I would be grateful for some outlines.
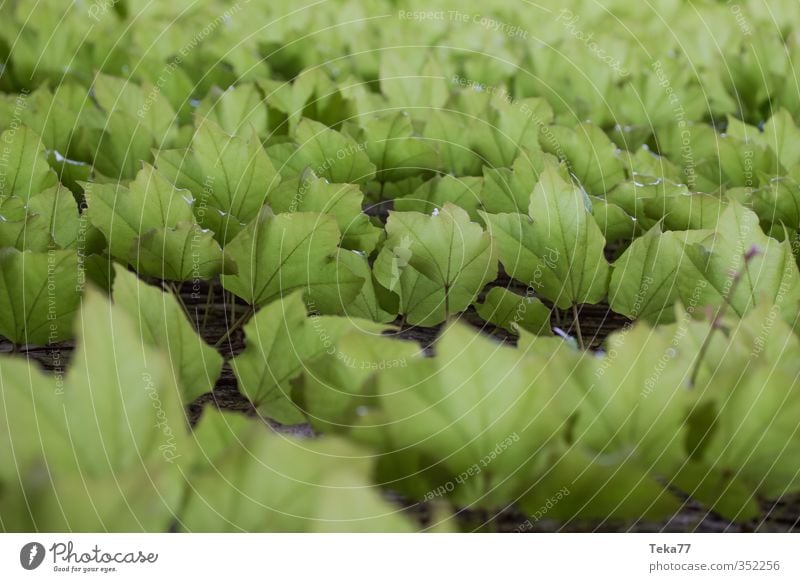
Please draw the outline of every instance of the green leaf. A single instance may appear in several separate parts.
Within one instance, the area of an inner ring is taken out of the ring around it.
[[[441,210],[446,203],[456,205],[467,211],[471,220],[478,221],[479,196],[483,183],[483,179],[478,177],[463,177],[459,178],[449,175],[435,177],[425,182],[409,194],[394,201],[394,209],[401,212],[420,212],[428,215],[435,209]]]
[[[516,335],[522,329],[536,335],[552,335],[550,324],[550,310],[536,298],[528,296],[522,296],[500,287],[493,287],[488,293],[483,303],[475,304],[476,311],[481,318]]]
[[[393,322],[397,316],[397,309],[385,309],[387,301],[378,295],[385,293],[374,277],[367,258],[359,253],[342,250],[337,257],[337,261],[356,276],[363,279],[364,283],[356,298],[344,305],[344,311],[347,316],[383,323]]]
[[[180,520],[183,530],[193,532],[362,532],[411,531],[411,526],[397,509],[388,504],[370,483],[372,461],[366,452],[340,439],[324,438],[313,441],[300,441],[266,433],[257,423],[251,423],[237,434],[230,434],[231,415],[208,410],[196,430],[200,444],[197,455],[200,465],[192,478],[192,490]],[[220,482],[220,473],[228,476],[224,482]]]
[[[777,157],[783,167],[789,169],[800,163],[800,131],[791,116],[785,109],[781,108],[764,124],[764,141]]]
[[[113,289],[114,303],[130,315],[144,341],[149,345],[160,349],[166,354],[175,374],[175,381],[180,388],[183,402],[190,403],[201,395],[212,390],[220,374],[223,362],[223,357],[203,341],[187,318],[175,297],[141,281],[126,269],[116,265]]]
[[[235,274],[237,269],[234,259],[224,259],[223,252],[211,231],[189,222],[180,222],[174,227],[156,228],[146,231],[133,243],[133,247],[130,251],[131,262],[139,273],[171,281],[208,280],[223,272],[227,274]]]
[[[255,218],[266,201],[269,191],[279,183],[280,178],[256,135],[251,133],[249,139],[228,134],[213,123],[205,120],[198,128],[194,136],[190,150],[171,150],[159,152],[156,162],[160,172],[179,187],[189,189],[197,202],[194,209],[200,225],[214,229],[218,240],[223,244],[232,239],[238,232],[240,223],[246,223]]]
[[[600,128],[590,123],[581,123],[572,128],[557,126],[543,127],[539,139],[542,149],[566,161],[569,165],[571,172],[578,178],[585,189],[591,194],[599,196],[609,191],[625,178],[623,163],[616,147]]]
[[[45,253],[21,252],[12,248],[0,249],[0,334],[17,344],[29,344],[44,345],[71,338],[73,319],[80,300],[79,271],[78,258],[76,252],[55,250]]]
[[[800,185],[792,177],[774,179],[751,194],[753,209],[758,215],[761,220],[771,224],[782,224],[793,229],[800,227]]]
[[[362,213],[363,194],[358,186],[353,184],[332,184],[323,178],[319,178],[308,168],[300,177],[284,181],[279,187],[271,191],[268,198],[269,205],[275,213],[314,212],[333,215],[343,236],[342,247],[370,252],[375,248],[381,233],[380,229],[371,224],[368,216]]]
[[[416,134],[412,126],[411,119],[406,112],[399,112],[390,116],[373,117],[360,123],[362,130],[360,137],[370,161],[376,166],[376,179],[382,182],[399,180],[438,168],[438,154],[434,143]]]
[[[671,308],[679,298],[678,275],[682,262],[686,260],[683,255],[683,238],[676,233],[662,233],[661,228],[656,225],[630,245],[614,264],[609,289],[609,304],[614,311],[633,319],[640,318],[654,324],[674,321],[674,313]],[[703,233],[694,233],[693,238],[697,235],[704,236]]]
[[[390,248],[399,246],[407,250],[407,264],[432,281],[444,290],[445,315],[459,312],[469,305],[486,284],[497,276],[497,255],[492,239],[478,224],[470,222],[468,214],[463,210],[447,202],[441,212],[429,215],[413,212],[391,212],[386,226],[387,236],[386,246]]]
[[[473,148],[481,157],[484,164],[493,167],[510,167],[518,157],[526,152],[534,154],[540,151],[539,140],[539,131],[542,126],[552,121],[553,112],[547,102],[539,98],[531,98],[512,101],[503,90],[493,93],[489,109],[484,120],[473,123],[474,129],[471,142]]]
[[[699,306],[720,306],[726,301],[739,316],[763,302],[780,305],[780,314],[791,322],[795,319],[800,298],[800,276],[789,241],[780,242],[761,232],[757,215],[736,202],[730,202],[723,212],[713,235],[707,242],[690,244],[684,248],[685,258],[679,272],[679,293],[684,304]],[[756,254],[747,261],[745,255],[751,251]]]
[[[455,176],[478,176],[481,172],[482,162],[480,158],[470,147],[470,135],[472,119],[464,114],[448,110],[432,110],[424,112],[426,119],[423,136],[432,142],[438,152],[438,161],[436,165],[443,171]]]
[[[359,330],[342,334],[337,341],[335,353],[327,352],[304,366],[303,380],[300,389],[295,392],[304,409],[313,428],[321,432],[347,432],[353,426],[359,424],[359,419],[366,414],[366,410],[373,409],[377,406],[375,378],[384,371],[408,367],[424,356],[416,342],[398,340],[390,337],[382,337]]]
[[[305,421],[303,414],[293,402],[291,381],[301,375],[306,364],[315,358],[327,353],[336,353],[336,341],[344,332],[358,328],[358,321],[326,316],[307,316],[301,293],[295,292],[258,311],[245,326],[246,349],[232,360],[232,367],[239,383],[239,388],[264,415],[284,424],[297,424]]]
[[[570,448],[563,451],[554,452],[548,460],[549,471],[529,489],[519,504],[530,517],[520,528],[525,531],[541,519],[549,519],[567,522],[574,520],[594,520],[604,524],[607,520],[621,520],[662,519],[680,511],[680,503],[654,479],[646,475],[629,461],[624,460],[614,463],[598,462],[594,456],[576,448]]]
[[[307,168],[311,168],[315,175],[325,178],[334,183],[363,183],[372,179],[375,175],[376,168],[367,155],[365,144],[360,144],[351,138],[312,120],[304,119],[299,123],[294,136],[297,145],[284,144],[270,148],[269,153],[278,164],[281,175],[286,178],[302,174]]]
[[[638,223],[619,206],[609,202],[604,198],[591,196],[590,199],[593,217],[600,228],[603,235],[606,240],[611,242],[620,240],[625,241],[634,239],[638,233],[639,227]]]
[[[77,204],[71,192],[65,187],[59,184],[29,199],[28,204],[28,209],[31,214],[38,216],[40,221],[46,225],[49,238],[61,249],[74,248],[77,244],[80,231],[80,215]]]
[[[442,66],[423,52],[406,49],[384,51],[381,55],[379,75],[381,92],[386,98],[390,106],[398,108],[429,108],[438,109],[445,105],[450,91]]]
[[[23,122],[40,135],[44,146],[49,150],[57,150],[62,156],[69,157],[77,151],[83,126],[88,125],[92,126],[102,124],[103,113],[87,99],[87,88],[75,82],[64,82],[51,90],[45,86],[40,86],[30,94],[28,106],[23,114]]]
[[[664,219],[664,227],[669,230],[713,229],[718,221],[727,201],[722,197],[706,194],[689,192],[684,186],[674,188],[660,188],[655,190],[655,196],[644,199],[644,209],[647,216],[654,221]]]
[[[357,295],[365,280],[350,272],[335,261],[340,235],[333,216],[313,213],[301,213],[274,215],[268,207],[226,246],[226,254],[237,263],[238,274],[221,276],[222,286],[254,306],[263,306],[295,290],[304,289],[306,301],[311,308],[327,314],[338,313]]]
[[[702,343],[709,344],[703,359],[697,363],[699,367],[695,389],[702,401],[711,407],[710,417],[692,417],[689,422],[695,424],[694,432],[704,436],[695,446],[693,458],[711,473],[722,476],[717,482],[720,488],[707,493],[726,498],[731,503],[740,502],[742,512],[747,510],[746,499],[757,496],[772,499],[800,490],[800,478],[796,469],[796,451],[800,437],[794,429],[800,401],[797,397],[799,386],[796,380],[796,366],[800,352],[800,341],[790,326],[779,319],[779,304],[764,303],[741,319],[732,315],[715,324],[723,329],[725,333],[716,332],[708,339],[710,323],[688,321],[677,328],[691,348],[697,350]],[[743,499],[735,494],[744,487],[749,494]],[[710,483],[700,484],[710,488]]]
[[[568,395],[570,391],[549,380],[575,365],[573,351],[561,340],[538,338],[537,343],[525,352],[495,343],[458,323],[448,327],[435,345],[436,358],[382,371],[377,379],[381,415],[372,426],[360,429],[363,436],[378,431],[383,437],[384,479],[394,478],[426,501],[444,494],[451,496],[461,506],[498,507],[526,490],[539,472],[546,469],[546,450],[562,434],[575,403]]]
[[[0,134],[0,140],[4,148],[3,161],[4,171],[0,183],[0,196],[17,196],[25,201],[46,189],[57,184],[57,178],[47,161],[45,148],[38,135],[23,125],[16,128],[7,129]]]
[[[41,217],[37,214],[29,213],[24,201],[17,197],[0,198],[0,248],[12,247],[22,251],[28,250],[36,252],[45,252],[53,246],[52,240]]]
[[[576,444],[612,462],[632,461],[646,472],[656,475],[672,474],[683,464],[686,456],[683,437],[684,421],[692,407],[695,396],[687,389],[696,352],[693,345],[680,343],[681,334],[674,329],[655,328],[639,324],[630,329],[612,334],[606,342],[603,357],[584,359],[585,380],[579,385],[582,392],[581,408],[574,429]]]
[[[701,463],[689,461],[681,469],[671,482],[694,500],[698,501],[710,510],[733,522],[743,522],[758,519],[761,514],[761,510],[752,492],[734,477]]]
[[[555,167],[559,164],[555,158],[543,154],[534,155],[524,150],[515,160],[512,168],[492,168],[484,167],[484,181],[483,188],[480,194],[480,200],[484,210],[490,213],[527,213],[530,203],[531,195],[545,166],[549,164]]]
[[[385,289],[393,300],[389,302],[403,315],[405,323],[416,326],[430,327],[440,324],[448,318],[447,307],[465,309],[473,299],[472,294],[462,297],[450,293],[449,302],[445,302],[445,290],[443,286],[425,276],[408,264],[410,253],[409,247],[411,243],[410,238],[392,247],[384,246],[378,255],[373,266],[373,274],[381,289]]]
[[[231,87],[224,91],[214,87],[198,107],[197,114],[202,120],[197,123],[201,126],[207,120],[211,120],[229,135],[248,136],[255,130],[256,134],[261,135],[267,131],[268,111],[261,94],[254,84],[241,84],[235,88]]]
[[[160,89],[146,81],[139,86],[129,79],[114,77],[102,74],[97,74],[92,87],[94,97],[99,105],[110,117],[114,114],[120,114],[124,115],[136,123],[142,125],[152,137],[157,148],[168,146],[175,130],[176,114],[166,97],[162,95]]]
[[[60,371],[53,381],[30,368],[24,376],[21,364],[11,366],[8,360],[0,361],[0,374],[5,381],[10,373],[16,372],[15,382],[3,383],[5,402],[14,403],[17,417],[10,426],[14,432],[0,434],[6,451],[9,439],[21,456],[14,482],[23,490],[20,499],[35,524],[50,531],[85,532],[106,529],[114,531],[165,531],[179,506],[182,482],[177,463],[188,450],[185,418],[166,364],[159,354],[142,344],[133,322],[121,309],[112,306],[99,292],[89,289],[77,325],[78,345],[65,380]],[[26,425],[37,427],[37,439],[18,429]],[[23,446],[20,435],[27,435],[30,445]]]
[[[500,259],[506,272],[564,310],[575,303],[597,303],[606,296],[610,271],[609,266],[603,255],[605,241],[601,232],[586,206],[586,196],[580,189],[563,181],[554,169],[547,168],[531,196],[530,213],[533,219],[517,214],[482,214],[488,225],[490,232],[497,242]]]
[[[140,169],[143,162],[149,163],[153,160],[152,149],[163,145],[140,120],[134,116],[115,110],[109,115],[108,120],[98,127],[90,128],[87,132],[87,143],[93,156],[93,168],[111,180],[133,180]]]
[[[136,256],[132,252],[136,246],[137,239],[150,230],[156,228],[176,227],[181,222],[195,222],[192,210],[193,199],[188,191],[176,188],[151,166],[145,165],[128,188],[118,184],[84,183],[89,218],[92,224],[102,232],[108,242],[109,250],[114,257],[124,262],[134,262]]]

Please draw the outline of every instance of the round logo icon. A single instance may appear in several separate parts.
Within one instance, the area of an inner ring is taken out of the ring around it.
[[[44,559],[46,554],[44,546],[37,542],[29,542],[23,546],[20,552],[20,562],[23,568],[27,570],[33,570],[40,566]]]

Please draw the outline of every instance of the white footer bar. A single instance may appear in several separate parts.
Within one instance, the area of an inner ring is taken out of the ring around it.
[[[364,581],[483,580],[574,580],[657,581],[680,580],[800,580],[800,537],[789,534],[434,534],[423,535],[287,534],[1,534],[0,539],[0,580],[168,580],[211,580],[243,582],[250,580],[315,580],[357,582]]]

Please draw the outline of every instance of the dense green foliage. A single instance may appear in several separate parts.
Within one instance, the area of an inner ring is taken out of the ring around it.
[[[800,269],[800,85],[793,64],[800,56],[800,6],[791,0],[741,2],[517,1],[328,0],[308,6],[287,0],[174,0],[169,2],[15,0],[0,8],[0,333],[14,349],[76,345],[70,364],[47,371],[18,354],[0,356],[0,530],[403,531],[458,528],[455,511],[516,509],[556,520],[666,518],[679,511],[686,496],[732,521],[756,519],[762,502],[800,491]],[[259,419],[208,407],[190,428],[185,407],[212,390],[226,369],[260,417],[285,425],[310,424],[314,438],[275,434]],[[599,344],[559,318],[600,303],[630,322]],[[220,338],[204,333],[217,296],[230,329]],[[392,500],[398,496],[431,509],[423,527]],[[415,328],[436,328],[437,340],[427,350],[405,337]],[[199,318],[183,304],[188,289],[203,289]]]

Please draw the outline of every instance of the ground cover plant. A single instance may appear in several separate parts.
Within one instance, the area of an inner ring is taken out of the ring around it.
[[[307,4],[280,0],[175,0],[171,2],[7,0],[0,4],[0,529],[4,531],[320,531],[793,530],[800,519],[800,235],[800,85],[793,61],[800,56],[800,5],[791,1],[506,1],[328,0]]]

